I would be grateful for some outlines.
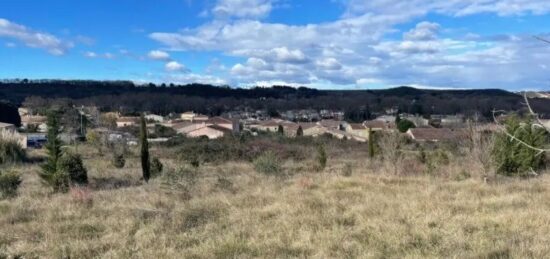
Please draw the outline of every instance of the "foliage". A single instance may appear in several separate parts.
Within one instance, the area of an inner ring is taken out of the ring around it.
[[[54,192],[67,192],[69,187],[70,176],[65,172],[58,170],[59,160],[62,155],[61,147],[62,143],[59,139],[59,134],[62,132],[59,124],[59,115],[58,111],[53,110],[48,113],[47,127],[48,125],[47,140],[45,146],[48,156],[46,163],[42,165],[42,170],[39,174],[40,176],[46,184],[53,188]]]
[[[371,127],[370,129],[369,127],[368,132],[368,150],[369,156],[370,158],[374,158],[375,154],[375,135]]]
[[[115,153],[113,155],[113,160],[112,162],[114,167],[119,169],[124,168],[126,160],[123,154]]]
[[[141,114],[140,121],[141,121],[140,126],[140,142],[141,158],[141,162],[143,178],[147,183],[150,179],[151,173],[150,159],[149,150],[147,136],[147,127],[145,118],[143,114]]]
[[[2,101],[0,101],[0,122],[8,123],[13,124],[18,127],[21,126],[21,119],[19,114],[18,109],[15,105]]]
[[[277,175],[281,173],[282,172],[282,168],[280,159],[272,152],[269,151],[265,153],[256,158],[253,162],[254,167],[257,172],[269,175]]]
[[[154,177],[161,175],[163,171],[163,165],[159,158],[156,157],[152,159],[151,164],[151,176]]]
[[[173,128],[168,127],[158,124],[156,124],[155,127],[154,135],[149,137],[164,138],[169,138],[173,137],[178,134],[177,133]]]
[[[278,127],[277,131],[279,135],[283,135],[284,133],[284,129],[282,125],[278,125]]]
[[[322,144],[321,144],[317,146],[317,153],[316,158],[318,170],[321,171],[325,169],[327,164],[327,154],[325,148],[326,147]]]
[[[296,131],[296,136],[299,137],[303,136],[304,132],[303,134],[303,130],[301,126],[298,126],[297,133]]]
[[[414,128],[416,127],[414,123],[412,121],[405,119],[400,119],[398,123],[397,122],[397,127],[400,132],[403,133],[407,132],[410,128]]]
[[[13,197],[17,195],[17,190],[19,186],[21,183],[21,179],[19,174],[13,171],[10,171],[6,172],[0,172],[0,199],[3,199]]]
[[[24,161],[26,157],[25,151],[24,151],[19,142],[19,135],[16,133],[12,133],[5,131],[0,131],[0,164],[16,163]]]
[[[59,160],[58,170],[63,174],[69,176],[70,183],[74,185],[84,185],[88,184],[88,180],[87,171],[83,163],[81,156],[77,154],[71,153],[65,153]]]
[[[526,146],[518,141],[513,139],[505,133],[498,133],[495,139],[493,150],[493,160],[496,166],[496,173],[508,176],[526,176],[533,171],[541,169],[545,164],[545,154]],[[548,143],[548,133],[539,127],[535,127],[530,120],[522,121],[517,116],[512,116],[505,121],[505,128],[507,132],[526,144],[538,148],[544,148],[544,145]]]

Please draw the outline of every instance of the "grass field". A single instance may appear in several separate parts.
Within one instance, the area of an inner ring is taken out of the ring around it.
[[[311,161],[286,163],[285,168],[292,173],[284,177],[268,176],[256,173],[250,163],[232,162],[201,167],[195,176],[168,181],[163,176],[145,185],[140,180],[140,166],[137,158],[130,158],[125,169],[115,169],[106,158],[89,151],[84,157],[89,172],[90,186],[84,189],[73,189],[69,194],[54,194],[41,183],[36,173],[40,168],[36,165],[22,165],[23,183],[16,198],[0,201],[0,257],[47,258],[324,258],[546,258],[550,256],[550,178],[546,176],[528,180],[496,179],[486,182],[480,177],[464,178],[431,176],[423,174],[392,175],[383,167],[356,159],[347,160],[336,158],[329,160],[329,166],[322,173],[306,169]],[[167,167],[175,167],[174,161],[166,160]],[[343,176],[351,168],[352,176]]]

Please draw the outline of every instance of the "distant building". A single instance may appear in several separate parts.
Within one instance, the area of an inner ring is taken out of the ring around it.
[[[21,117],[21,122],[22,128],[28,129],[30,127],[37,127],[39,133],[40,132],[46,132],[47,130],[47,118],[46,116],[34,115],[28,115]]]
[[[198,114],[193,112],[184,112],[186,113],[182,113],[180,117],[181,117],[182,120],[187,121],[195,122],[198,121],[205,121],[209,119],[209,117],[205,115]]]
[[[232,130],[226,128],[218,125],[208,125],[210,126],[206,126],[198,128],[187,133],[187,136],[192,138],[199,137],[206,137],[209,139],[216,139],[224,137],[224,136],[232,133]]]
[[[362,123],[346,123],[345,127],[345,131],[353,135],[368,139],[369,137],[369,131],[367,127]]]
[[[118,128],[126,127],[135,126],[139,123],[140,119],[139,117],[120,117],[116,119],[116,124]]]
[[[462,129],[437,128],[410,128],[406,133],[411,139],[416,141],[423,142],[435,142],[456,140],[463,139],[466,135],[466,131]]]
[[[147,114],[146,116],[145,114],[145,119],[149,121],[153,121],[159,123],[163,123],[164,121],[164,117],[159,115],[153,114]]]

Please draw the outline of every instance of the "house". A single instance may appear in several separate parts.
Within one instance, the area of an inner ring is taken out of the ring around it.
[[[411,139],[416,141],[423,142],[435,142],[457,140],[465,137],[466,131],[463,129],[438,128],[410,128],[406,133]]]
[[[395,123],[396,117],[397,116],[387,115],[380,115],[382,116],[378,116],[375,120],[383,121],[387,123]]]
[[[186,112],[181,114],[180,118],[185,121],[189,121],[193,122],[198,121],[205,121],[209,119],[209,117],[205,115],[198,114],[193,112]]]
[[[354,140],[360,142],[367,142],[368,140],[369,139],[359,136],[355,135],[345,131],[339,130],[327,130],[326,133],[336,138],[341,139],[345,139]]]
[[[282,125],[283,120],[277,119],[273,119],[269,120],[263,121],[257,124],[250,125],[248,126],[252,129],[255,129],[259,131],[276,132],[278,131],[279,125]]]
[[[289,137],[296,137],[297,135],[298,128],[300,127],[302,128],[303,136],[309,136],[316,137],[326,133],[326,128],[316,123],[295,123],[291,124],[287,123],[288,124],[283,124],[284,130],[285,135]]]
[[[232,120],[221,117],[216,117],[210,118],[204,123],[212,125],[217,125],[228,129],[234,131],[238,131],[239,126],[238,124],[238,120]]]
[[[344,126],[345,131],[353,135],[368,139],[369,137],[369,129],[362,123],[346,123]]]
[[[40,132],[46,132],[47,130],[47,118],[46,116],[34,115],[28,115],[21,117],[21,122],[22,128],[27,129],[30,127],[37,127],[39,133]]]
[[[145,119],[149,121],[152,121],[158,123],[163,123],[164,121],[164,117],[159,115],[153,114],[147,114],[146,116],[145,114]]]
[[[317,123],[317,124],[327,129],[338,130],[344,129],[343,128],[343,126],[344,122],[339,120],[322,120],[318,122]]]
[[[192,138],[199,137],[206,137],[209,139],[217,139],[223,137],[228,134],[232,134],[232,130],[226,128],[218,125],[208,125],[210,126],[201,127],[187,133],[187,136]]]
[[[430,120],[429,120],[417,115],[403,114],[405,115],[401,115],[401,119],[405,119],[410,121],[414,123],[416,126],[417,127],[429,127],[430,125]]]
[[[362,124],[368,129],[372,129],[372,131],[388,131],[392,130],[396,128],[394,122],[390,122],[381,120],[369,120],[371,121],[366,121]]]
[[[116,124],[118,128],[134,126],[136,126],[140,120],[140,118],[138,117],[120,117],[116,119]]]
[[[208,126],[210,125],[203,122],[198,123],[188,122],[182,122],[184,123],[177,124],[173,126],[173,129],[175,129],[177,133],[186,135],[191,132],[204,127]]]

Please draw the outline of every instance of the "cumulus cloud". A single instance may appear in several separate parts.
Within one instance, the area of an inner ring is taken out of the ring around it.
[[[221,20],[216,18],[198,27],[183,29],[177,32],[152,32],[149,37],[172,51],[214,51],[245,60],[232,65],[226,72],[227,81],[248,84],[267,82],[285,82],[290,85],[306,85],[311,86],[331,84],[338,85],[399,85],[406,84],[465,87],[505,87],[521,84],[530,86],[540,84],[546,80],[547,70],[525,65],[545,63],[549,55],[544,45],[525,35],[477,35],[469,32],[451,37],[441,33],[448,29],[430,21],[421,21],[410,30],[398,31],[399,25],[407,24],[429,13],[437,13],[450,16],[460,16],[481,13],[493,13],[499,15],[541,14],[550,11],[550,3],[531,0],[483,0],[447,1],[425,0],[398,1],[382,0],[362,1],[346,0],[346,13],[335,21],[316,24],[296,25],[263,22],[258,20],[262,15],[231,15],[242,19]],[[486,76],[496,73],[500,76]],[[218,1],[219,5],[226,1]]]
[[[166,62],[165,67],[166,71],[171,72],[178,72],[185,71],[187,70],[185,66],[176,61],[171,61],[167,63]]]
[[[153,50],[149,52],[148,55],[149,58],[155,60],[164,60],[162,61],[170,60],[170,56],[167,52],[159,50]]]
[[[270,13],[272,8],[272,4],[270,0],[219,0],[215,6],[212,10],[213,14],[218,17],[227,17],[250,18],[256,18],[263,17]]]
[[[97,53],[89,51],[85,53],[84,52],[84,56],[88,58],[96,58],[98,56]]]
[[[72,47],[72,43],[65,42],[53,35],[36,31],[19,24],[10,21],[5,19],[0,18],[0,37],[8,38],[19,41],[23,43],[27,46],[33,48],[39,48],[44,49],[53,55],[62,55],[66,53],[68,49]]]

